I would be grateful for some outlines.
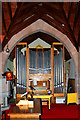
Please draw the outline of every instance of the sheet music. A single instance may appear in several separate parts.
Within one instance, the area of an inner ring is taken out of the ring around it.
[[[46,83],[43,83],[43,86],[46,86]]]
[[[34,85],[37,85],[37,81],[35,79],[34,81]]]

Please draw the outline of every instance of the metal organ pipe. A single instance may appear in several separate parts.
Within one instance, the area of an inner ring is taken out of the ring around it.
[[[25,92],[26,90],[26,56],[24,55],[23,54],[20,50],[19,52],[19,48],[17,48],[17,93],[21,93],[20,94]]]
[[[63,79],[63,50],[61,47],[61,50],[58,54],[54,56],[54,86],[55,84],[54,91],[56,93],[63,93],[63,84],[64,86]]]

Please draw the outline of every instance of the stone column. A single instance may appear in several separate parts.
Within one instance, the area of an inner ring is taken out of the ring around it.
[[[77,94],[77,104],[79,104],[79,93],[80,95],[79,90],[79,86],[80,88],[79,81],[79,75],[80,74],[76,73],[75,80],[75,91]]]
[[[6,64],[8,57],[8,55],[5,50],[3,53],[2,51],[2,71],[4,74],[5,70]]]
[[[77,96],[78,100],[77,98],[77,104],[80,104],[80,50],[78,53],[78,61],[76,73],[75,78],[75,92],[77,92]],[[75,59],[76,59],[76,58],[75,57]]]
[[[6,96],[5,99],[5,106],[8,106],[8,101]]]
[[[2,52],[0,52],[0,78],[2,78]]]
[[[79,46],[78,58],[78,91],[79,103],[80,105],[80,48]]]

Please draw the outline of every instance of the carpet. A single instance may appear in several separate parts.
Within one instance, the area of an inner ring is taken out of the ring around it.
[[[80,105],[71,105],[67,106],[66,104],[51,104],[51,108],[49,112],[48,105],[43,105],[42,107],[42,111],[41,120],[80,120]],[[15,105],[11,105],[10,109],[5,111],[6,115],[6,120],[10,120],[9,116],[7,115],[9,112],[14,106]],[[3,120],[5,119],[0,119]]]
[[[42,106],[42,111],[41,120],[48,120],[52,119],[59,120],[57,119],[62,120],[66,119],[64,120],[70,120],[68,119],[72,120],[70,119],[75,120],[80,120],[80,105],[71,105],[67,106],[66,104],[53,104],[52,103],[51,108],[49,112],[48,106]]]

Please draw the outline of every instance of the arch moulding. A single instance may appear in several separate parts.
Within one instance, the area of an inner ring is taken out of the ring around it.
[[[58,30],[47,23],[40,19],[36,21],[30,25],[19,32],[12,37],[8,43],[8,44],[10,51],[11,52],[18,42],[19,42],[24,38],[30,35],[31,34],[35,33],[39,31],[46,33],[52,36],[64,44],[64,45],[70,54],[74,62],[75,67],[76,79],[76,86],[78,83],[78,77],[77,79],[78,73],[78,53],[76,49],[72,43],[67,36]],[[5,59],[3,61],[3,66],[5,66],[7,58],[8,58],[8,55],[5,54],[7,53],[3,52],[3,56],[5,56]],[[4,51],[6,51],[5,50],[7,46],[5,46]],[[4,67],[3,70],[4,72]]]

